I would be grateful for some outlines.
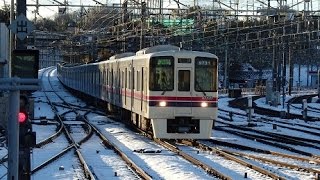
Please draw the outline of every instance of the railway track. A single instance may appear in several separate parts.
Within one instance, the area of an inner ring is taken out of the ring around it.
[[[91,123],[91,119],[90,114],[98,114],[106,116],[105,115],[105,114],[97,112],[91,108],[91,112],[89,107],[85,107],[86,111],[80,115],[75,112],[76,116],[78,121],[83,121],[81,122],[86,123],[91,126],[92,131],[94,131],[97,137],[101,139],[102,141],[101,145],[102,144],[107,148],[111,149],[117,153],[115,154],[119,154],[121,158],[122,158],[127,162],[127,166],[131,167],[135,173],[139,175],[138,177],[142,178],[143,179],[151,179],[156,178],[157,180],[157,176],[154,177],[145,172],[145,168],[139,168],[135,161],[136,160],[132,160],[132,156],[136,156],[137,152],[139,155],[142,151],[142,157],[144,153],[148,153],[151,151],[139,150],[133,150],[134,155],[127,155],[127,153],[123,153],[123,149],[122,147],[118,147],[114,142],[109,141],[109,139],[105,136],[105,132],[101,132],[101,131],[96,124]],[[63,108],[69,110],[65,110],[62,114],[65,116],[62,118],[62,122],[63,124],[65,120],[66,121],[70,122],[71,120],[70,119],[66,117],[66,114],[70,114],[72,110],[73,111],[71,107],[69,107],[67,102],[62,102],[58,103],[54,103],[54,104],[58,104],[58,108]],[[50,159],[51,163],[52,162],[59,158],[60,155],[56,155],[58,156]],[[77,106],[75,111],[82,111],[84,110]],[[83,145],[81,144],[76,145],[80,147]],[[75,147],[73,147],[68,147],[68,149],[71,149]],[[173,150],[172,153],[174,155],[176,154]],[[157,157],[161,157],[160,153]],[[88,169],[92,170],[92,167]],[[168,156],[164,154],[163,156]],[[50,164],[50,162],[45,163]],[[45,166],[47,165],[43,165],[43,167]],[[178,161],[182,161],[182,158],[181,160]],[[91,179],[92,177],[88,178]],[[40,166],[39,169],[41,169]],[[106,122],[105,120],[104,123]],[[177,162],[172,162],[175,163]]]
[[[70,123],[71,120],[66,117],[74,112],[75,116],[74,119],[84,124],[88,124],[87,127],[91,126],[91,131],[94,132],[94,136],[102,140],[102,144],[106,147],[115,151],[115,152],[120,154],[122,150],[120,147],[115,146],[115,143],[107,139],[105,135],[97,125],[92,123],[90,116],[91,113],[97,114],[101,113],[97,112],[92,108],[87,106],[83,107],[78,105],[73,105],[70,107],[67,102],[55,102],[51,104],[53,104],[61,113],[61,109],[65,109],[63,115],[62,121],[66,121]],[[224,173],[217,170],[204,162],[181,150],[180,150],[178,146],[169,142],[156,139],[153,141],[169,150],[175,154],[185,159],[193,164],[193,165],[201,168],[210,175],[217,178],[222,179],[233,179]],[[261,173],[262,177],[267,176],[271,178],[280,179],[287,179],[286,177],[275,173],[269,172],[258,166],[254,168],[252,168],[254,164],[251,164],[242,159],[249,158],[254,159],[254,155],[248,155],[230,151],[215,149],[212,153],[222,156],[231,161],[237,162],[243,166],[250,168],[254,171]],[[130,160],[130,157],[125,154],[123,156],[127,156],[128,160],[127,166],[129,166],[135,162],[134,160]],[[151,175],[144,177],[140,175],[138,177],[145,179],[152,179],[155,178]],[[265,163],[273,163],[267,159],[261,159],[258,161]],[[138,170],[133,170],[138,174],[145,171],[143,168],[140,168],[141,172]],[[139,149],[141,150],[134,153],[143,153],[146,151],[144,149]],[[84,128],[83,132],[89,132],[89,129]],[[314,173],[315,172],[308,168],[308,172]],[[92,178],[96,178],[94,172],[90,172],[94,175]],[[82,143],[78,143],[78,146],[83,146]],[[71,126],[69,129],[76,129]],[[69,146],[70,150],[76,147],[70,147]],[[286,167],[284,162],[282,167]],[[92,170],[89,165],[88,164],[88,168]],[[50,139],[46,141],[50,143]],[[74,141],[76,145],[78,142]],[[58,127],[61,126],[57,123]],[[88,139],[92,139],[92,135],[91,138],[89,137]],[[276,161],[272,162],[276,164]],[[295,168],[292,165],[291,168]],[[304,159],[307,161],[307,158]]]
[[[273,110],[268,108],[268,109],[261,107],[257,106],[257,105],[254,101],[262,97],[258,96],[253,96],[252,98],[253,102],[252,104],[255,112],[255,114],[264,115],[275,117],[283,117],[284,115],[282,111]],[[242,98],[238,98],[233,100],[229,102],[229,106],[233,108],[237,108],[246,111],[248,102],[247,96]],[[300,119],[306,121],[318,121],[319,119],[318,117],[310,116],[309,113],[306,119],[304,119],[302,114],[293,113],[291,109],[289,107],[289,112],[286,112],[286,117],[290,117],[292,119]],[[297,107],[292,104],[297,103],[301,103],[303,98],[304,99],[309,99],[317,95],[315,94],[310,94],[312,95],[308,95],[298,96],[293,98],[288,101],[287,103],[290,107],[299,108]],[[309,107],[308,111],[319,113],[316,108],[312,109],[314,108]],[[219,111],[227,111],[220,108],[219,107]],[[238,113],[234,112],[236,113],[234,114],[240,114]]]
[[[253,169],[274,179],[278,179],[287,178],[283,176],[277,177],[280,175],[274,174],[274,170],[265,167],[266,164],[271,164],[275,168],[281,169],[284,168],[288,168],[294,171],[306,172],[317,178],[320,172],[319,167],[320,160],[312,158],[308,158],[270,151],[265,150],[237,144],[227,142],[219,141],[211,139],[206,141],[202,139],[203,143],[198,141],[196,142],[187,141],[186,144],[194,146],[204,151],[208,151],[217,153],[227,157],[230,159],[240,163],[241,164],[249,167]],[[221,146],[226,146],[231,147],[238,150],[232,150],[224,148],[218,147],[213,147],[218,144]],[[279,160],[279,156],[281,160],[281,158],[285,158],[285,161],[288,161],[288,158],[295,161],[292,163],[284,162]],[[243,152],[239,152],[239,149],[256,152],[258,153],[256,155],[252,155],[252,153],[241,151]],[[266,155],[273,157],[262,157]],[[314,168],[309,167],[310,165],[315,166]],[[295,165],[301,163],[305,165]],[[256,162],[258,163],[252,163],[252,160]]]
[[[215,132],[220,131],[240,137],[252,140],[252,142],[258,142],[299,154],[303,155],[302,157],[290,154],[276,152],[255,147],[247,146],[237,143],[215,140],[210,140],[214,146],[218,146],[223,148],[227,147],[224,152],[238,156],[239,158],[257,161],[266,164],[272,164],[280,167],[307,172],[312,174],[315,179],[319,179],[319,167],[320,159],[318,154],[309,153],[319,151],[319,135],[320,137],[319,128],[319,124],[316,122],[293,120],[285,120],[272,117],[268,117],[258,114],[253,114],[251,121],[255,124],[252,128],[248,126],[248,116],[244,111],[247,107],[242,105],[242,110],[238,111],[235,109],[230,110],[220,109],[219,110],[221,120],[217,120],[216,123]],[[273,127],[273,132],[267,131],[262,131],[266,126]],[[240,149],[254,152],[258,155],[254,155],[239,150]],[[286,129],[284,132],[293,132],[290,134],[286,134],[280,133],[282,129]],[[281,157],[285,158],[284,162],[279,161],[277,157]],[[240,104],[247,104],[247,100],[242,100]],[[266,158],[260,154],[265,154],[272,157]],[[266,114],[273,116],[277,116],[272,112]],[[306,134],[302,138],[298,134]],[[308,149],[316,149],[309,152],[308,151]],[[289,163],[291,159],[296,162]],[[234,109],[239,106],[233,106]],[[317,165],[314,167],[309,167],[309,166]],[[227,149],[232,147],[233,150]],[[310,136],[310,138],[306,138],[304,137]],[[301,149],[297,149],[300,145]]]
[[[271,117],[263,116],[255,114],[253,114],[252,117],[251,121],[255,123],[260,123],[273,126],[275,128],[279,127],[309,134],[313,135],[320,136],[319,132],[320,128],[318,124],[311,122],[294,121],[290,120],[279,119]],[[242,122],[247,122],[248,120],[247,115],[239,112],[236,112],[228,110],[219,110],[220,112],[219,118],[225,120],[223,121],[232,122],[238,122],[232,120],[236,117],[238,117],[244,119]],[[221,112],[228,113],[226,114],[222,114]]]
[[[103,136],[96,128],[92,126],[86,118],[78,113],[73,107],[74,106],[69,106],[68,102],[64,101],[62,97],[55,92],[56,96],[60,98],[63,102],[64,106],[62,107],[70,109],[68,111],[61,114],[59,114],[57,109],[55,105],[50,100],[47,94],[45,93],[46,97],[48,101],[55,113],[56,120],[58,121],[58,128],[57,132],[37,144],[37,147],[41,147],[51,142],[56,138],[63,132],[64,132],[68,140],[69,145],[60,152],[32,170],[32,174],[33,174],[47,166],[51,163],[62,157],[64,155],[70,150],[74,149],[76,156],[77,154],[78,159],[82,166],[84,173],[84,177],[88,179],[96,179],[96,175],[92,171],[91,167],[86,162],[84,157],[79,149],[82,144],[89,140],[94,131],[103,142],[102,144],[106,146],[105,147],[116,151],[116,152],[127,164],[132,170],[138,174],[138,177],[145,179],[151,179],[151,177],[138,166],[113,144],[108,141],[108,139]],[[75,141],[70,132],[72,128],[72,123],[81,124],[84,129],[86,135],[82,139],[77,142]],[[76,116],[71,120],[65,116],[72,111]],[[68,120],[69,124],[66,124],[65,122],[66,118]],[[78,107],[78,110],[82,110],[82,109]],[[50,84],[51,88],[53,86]],[[73,121],[71,124],[69,122]],[[96,143],[99,144],[99,142]]]
[[[262,168],[252,163],[248,162],[236,157],[234,154],[227,152],[229,151],[224,151],[220,149],[211,147],[196,141],[188,141],[184,140],[180,142],[182,143],[191,146],[195,147],[204,151],[208,151],[212,153],[216,154],[223,157],[224,158],[235,162],[240,164],[241,165],[249,168],[266,176],[275,179],[280,179],[278,180],[286,179],[286,177],[283,177],[276,174],[272,172]]]
[[[209,174],[220,179],[227,179],[225,180],[234,179],[229,176],[221,171],[217,170],[211,166],[205,163],[201,158],[197,158],[194,154],[189,154],[180,149],[177,144],[172,141],[163,140],[157,139],[153,139],[152,134],[149,134],[140,130],[137,131],[139,131],[155,141],[155,142],[159,144],[187,160],[188,161],[204,170]],[[259,167],[254,165],[247,162],[245,162],[234,156],[235,155],[228,154],[216,148],[214,150],[211,148],[207,146],[201,144],[194,141],[180,140],[178,140],[179,144],[183,144],[189,146],[196,147],[200,147],[200,149],[207,151],[209,150],[215,154],[224,158],[240,164],[240,165],[251,169],[256,172],[261,173],[261,176],[272,177],[270,178],[277,179],[287,179],[285,178],[277,175],[271,172],[269,172]],[[248,173],[244,173],[243,176],[246,177]]]
[[[262,154],[271,155],[278,157],[280,157],[297,160],[300,161],[312,164],[320,165],[320,159],[317,159],[313,157],[297,156],[298,155],[287,154],[269,150],[259,148],[241,144],[224,141],[215,139],[210,139],[205,141],[205,143],[207,143],[211,145],[212,146],[218,146],[224,148],[230,148],[240,150],[253,152]]]
[[[296,153],[306,156],[312,157],[320,159],[320,158],[319,154],[314,154],[310,152],[313,152],[312,150],[318,150],[320,149],[319,142],[318,140],[302,138],[291,136],[276,133],[272,133],[254,129],[238,125],[238,126],[232,124],[227,122],[219,121],[219,123],[226,125],[224,126],[216,126],[215,129],[217,131],[221,131],[241,137],[247,139],[251,140],[255,142],[259,142],[265,144],[290,151]],[[308,147],[309,151],[305,149],[305,147]],[[297,147],[302,147],[300,148]]]

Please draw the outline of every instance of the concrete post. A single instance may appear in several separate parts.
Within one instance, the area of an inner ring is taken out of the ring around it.
[[[247,111],[248,119],[248,126],[251,126],[249,127],[253,126],[252,121],[252,115],[253,111],[252,104],[252,96],[249,96],[248,99],[248,107]]]
[[[9,98],[9,118],[7,124],[8,130],[7,134],[8,134],[8,174],[7,179],[10,180],[18,180],[18,176],[19,152],[19,127],[18,120],[19,106],[20,98],[19,100],[20,95],[20,91],[18,90],[13,90],[15,91],[11,91]]]
[[[303,119],[306,120],[307,120],[307,100],[305,99],[303,99],[302,104],[302,111]]]

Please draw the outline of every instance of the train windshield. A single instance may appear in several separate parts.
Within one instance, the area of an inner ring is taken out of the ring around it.
[[[149,89],[152,91],[172,91],[174,88],[174,58],[170,56],[165,56],[161,57],[152,57],[150,60],[150,85]]]
[[[195,91],[204,92],[210,92],[217,91],[217,59],[204,57],[196,57],[195,60],[195,84],[194,82],[195,87]]]

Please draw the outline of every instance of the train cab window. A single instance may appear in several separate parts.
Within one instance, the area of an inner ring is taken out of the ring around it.
[[[190,91],[190,71],[188,70],[179,70],[178,73],[178,91]]]
[[[217,59],[205,57],[196,57],[195,60],[195,78],[194,87],[196,91],[203,92],[210,92],[217,91]]]
[[[160,57],[152,57],[150,60],[150,76],[149,89],[152,91],[172,91],[174,88],[174,58],[170,56],[164,56]]]

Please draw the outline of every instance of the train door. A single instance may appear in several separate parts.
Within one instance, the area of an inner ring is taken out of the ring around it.
[[[186,67],[182,68],[177,68],[176,79],[177,80],[176,87],[176,102],[175,115],[178,116],[191,115],[192,113],[192,103],[191,78],[192,80],[191,73],[191,68],[187,68]]]

